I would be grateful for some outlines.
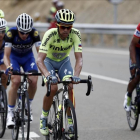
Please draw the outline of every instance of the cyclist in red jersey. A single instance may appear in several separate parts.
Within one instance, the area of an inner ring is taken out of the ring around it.
[[[124,104],[124,108],[126,111],[130,111],[131,107],[131,99],[133,90],[136,88],[136,90],[139,90],[139,87],[137,86],[140,80],[140,23],[139,23],[135,31],[131,42],[130,45],[129,49],[130,53],[130,60],[129,65],[131,76],[133,78],[131,78],[127,88],[127,93],[125,95]]]

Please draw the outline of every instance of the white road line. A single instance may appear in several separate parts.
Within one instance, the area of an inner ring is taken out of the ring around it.
[[[33,140],[33,138],[39,138],[40,136],[34,132],[30,132],[30,140]],[[22,138],[22,134],[20,132],[19,134],[19,138]],[[25,134],[26,136],[26,131]]]
[[[126,81],[118,79],[113,78],[100,75],[90,73],[86,72],[83,72],[82,70],[81,75],[87,76],[90,75],[94,78],[100,79],[113,82],[127,85],[128,83],[128,81]]]
[[[91,52],[104,53],[110,54],[123,55],[129,55],[129,51],[127,50],[118,50],[108,49],[104,49],[98,48],[100,49],[96,48],[86,48],[82,50],[84,51]]]

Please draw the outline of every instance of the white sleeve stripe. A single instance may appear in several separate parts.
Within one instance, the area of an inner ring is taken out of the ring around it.
[[[35,43],[35,47],[37,47],[41,45],[41,41],[39,41]]]
[[[12,43],[5,42],[5,47],[12,47]]]

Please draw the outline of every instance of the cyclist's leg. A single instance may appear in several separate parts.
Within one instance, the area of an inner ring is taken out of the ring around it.
[[[61,66],[58,72],[58,74],[61,80],[70,79],[68,78],[72,77],[73,73],[73,71],[70,61],[69,57],[68,57]],[[73,88],[73,84],[69,84],[68,88],[69,98],[71,102],[72,102],[74,107],[75,107],[75,100]],[[72,118],[69,108],[67,111],[68,121],[69,129],[72,129],[73,125]]]
[[[4,64],[3,57],[4,53],[1,53],[0,56],[0,70],[6,70],[6,66]],[[5,88],[6,90],[7,87],[6,83],[7,85],[7,77],[4,73],[2,76],[2,84]]]
[[[29,96],[30,112],[31,121],[33,121],[33,117],[31,105],[33,101],[37,88],[37,86],[38,76],[31,76],[27,77],[29,78],[28,82],[29,82],[28,90]],[[24,60],[24,64],[22,65],[24,72],[33,72],[37,73],[38,71],[37,65],[36,64],[35,59],[33,55],[33,53],[28,53],[30,54],[27,54],[25,59]],[[28,112],[27,112],[27,103],[25,107],[26,108],[25,112],[26,111],[25,115],[26,113],[26,116]]]
[[[48,135],[48,127],[46,127],[47,125],[47,120],[49,111],[53,101],[53,97],[58,89],[57,85],[51,85],[51,93],[49,97],[46,96],[46,94],[44,95],[43,104],[42,112],[40,120],[40,132],[44,135]],[[51,75],[56,75],[55,72],[55,70],[53,66],[49,60],[50,59],[45,59],[44,63],[47,69]]]
[[[14,122],[12,121],[13,113],[16,101],[17,95],[17,91],[20,84],[20,80],[21,80],[20,76],[12,75],[11,78],[11,84],[8,94],[8,110],[7,121],[7,125],[9,128],[14,125]],[[15,71],[20,71],[20,69],[19,65],[17,61],[18,59],[15,57],[14,57],[10,58],[10,60],[14,71],[17,70]]]
[[[125,94],[124,107],[126,111],[129,111],[130,110],[131,100],[132,93],[134,89],[135,89],[138,84],[140,80],[140,71],[139,73],[140,70],[140,69],[139,69],[135,77],[129,81],[129,83],[127,89],[127,93]],[[136,48],[136,62],[138,67],[140,68],[140,48]],[[131,59],[130,58],[129,69],[132,63]],[[131,70],[130,72],[130,73],[132,77]]]

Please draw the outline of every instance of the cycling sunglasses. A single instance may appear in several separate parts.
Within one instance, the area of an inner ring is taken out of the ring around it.
[[[56,25],[59,26],[60,29],[64,30],[65,29],[70,30],[73,26],[74,25],[66,26],[58,24]]]
[[[0,30],[0,34],[5,34],[5,30],[2,30],[1,32]]]
[[[24,35],[28,35],[29,33],[30,32],[25,33],[21,31],[20,32],[19,30],[20,34]]]

